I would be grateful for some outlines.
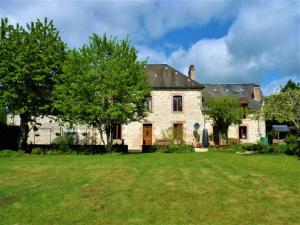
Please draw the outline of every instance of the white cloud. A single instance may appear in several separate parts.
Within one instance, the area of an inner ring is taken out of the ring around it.
[[[157,50],[150,48],[149,48],[145,46],[141,46],[137,45],[136,48],[137,48],[139,52],[138,57],[139,60],[146,60],[149,62],[147,63],[159,64],[166,63],[167,58],[163,51]]]
[[[262,83],[266,78],[266,72],[271,70],[283,77],[300,76],[300,4],[293,1],[287,2],[277,2],[261,3],[242,7],[236,19],[230,28],[228,34],[221,38],[217,39],[204,39],[200,40],[187,49],[181,47],[174,51],[167,58],[167,62],[186,73],[187,69],[190,64],[195,64],[197,69],[197,78],[199,82],[226,83],[234,83],[249,82]],[[281,79],[286,80],[287,78]]]
[[[133,41],[144,41],[148,39],[159,38],[168,32],[174,29],[179,29],[187,26],[204,25],[213,19],[224,20],[232,17],[239,7],[234,0],[218,1],[189,2],[181,1],[172,2],[143,0],[144,1],[27,1],[5,2],[0,6],[0,17],[7,17],[13,22],[26,23],[46,16],[53,20],[61,32],[64,39],[72,46],[78,46],[87,41],[89,36],[93,33],[103,34],[105,32],[110,35],[125,37],[128,33]]]
[[[54,20],[64,39],[72,46],[78,46],[88,41],[88,37],[93,33],[115,35],[125,37],[128,33],[139,50],[139,59],[149,58],[151,63],[168,63],[186,73],[189,64],[195,64],[198,72],[197,79],[201,82],[227,83],[242,82],[250,82],[263,83],[265,71],[274,71],[281,76],[278,82],[293,76],[297,77],[300,73],[300,4],[296,1],[178,1],[174,2],[146,0],[142,1],[31,1],[1,2],[0,11],[0,17],[7,17],[13,22],[25,23],[46,16]],[[229,19],[234,20],[226,36],[216,39],[201,39],[194,43],[188,48],[179,47],[167,56],[163,49],[153,49],[146,45],[153,39],[159,39],[172,30],[193,26],[200,27],[212,21],[222,21]]]
[[[288,77],[282,77],[284,78],[274,80],[267,84],[262,86],[262,88],[264,95],[269,95],[273,93],[275,93],[281,89],[281,86],[284,86],[290,79],[296,83],[300,83],[300,77],[292,76]]]

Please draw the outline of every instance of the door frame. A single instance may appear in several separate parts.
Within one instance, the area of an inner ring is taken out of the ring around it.
[[[144,133],[145,127],[151,127],[151,138],[150,141],[151,139],[151,144],[150,145],[152,145],[153,137],[153,124],[151,123],[143,123],[142,136],[143,146],[146,145],[144,141],[145,138]],[[149,144],[147,145],[149,146]]]

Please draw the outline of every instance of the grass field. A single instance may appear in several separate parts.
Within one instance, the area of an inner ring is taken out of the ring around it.
[[[209,152],[205,153],[177,154],[112,154],[93,156],[74,155],[64,156],[29,156],[0,159],[0,224],[10,225],[17,224],[21,225],[26,224],[38,225],[55,224],[82,224],[86,225],[93,224],[179,224],[240,224],[270,224],[274,225],[287,224],[300,224],[300,161],[297,157],[272,155],[261,155],[249,156],[218,152]]]

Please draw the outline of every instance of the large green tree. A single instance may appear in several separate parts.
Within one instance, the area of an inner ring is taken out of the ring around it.
[[[29,129],[29,122],[33,121],[37,117],[49,113],[51,108],[51,95],[55,81],[62,71],[62,64],[65,58],[65,51],[66,45],[61,39],[59,33],[51,21],[49,21],[45,18],[43,22],[39,20],[30,23],[24,28],[18,24],[14,25],[9,24],[7,19],[1,19],[0,32],[0,101],[7,106],[9,112],[20,115],[20,126],[21,132],[18,145],[19,149],[27,150],[27,141]]]
[[[64,67],[64,73],[60,80],[60,85],[56,86],[54,94],[55,99],[54,104],[56,109],[61,112],[61,118],[73,124],[77,123],[86,124],[94,127],[99,130],[101,139],[105,146],[107,151],[111,151],[113,130],[115,124],[127,124],[133,121],[138,121],[145,117],[144,100],[149,93],[149,88],[147,84],[147,77],[144,68],[146,61],[137,61],[137,51],[127,39],[123,40],[119,40],[116,38],[108,38],[105,34],[102,38],[95,34],[90,37],[90,42],[79,49],[70,50]]]
[[[206,101],[205,105],[206,111],[206,113],[212,121],[213,122],[213,126],[216,126],[219,132],[219,144],[223,144],[224,140],[227,141],[228,137],[228,129],[230,125],[236,124],[240,124],[243,117],[243,112],[239,102],[236,98],[232,97],[215,97],[217,98],[212,98]]]
[[[295,82],[294,81],[290,79],[291,80],[287,80],[289,81],[281,88],[281,92],[284,92],[288,90],[300,90],[300,84]]]
[[[297,129],[299,135],[300,123],[300,89],[291,89],[289,88],[285,90],[278,93],[273,94],[265,98],[264,107],[263,105],[262,113],[266,120],[275,120],[279,122],[280,123],[292,123]]]
[[[7,118],[7,114],[6,109],[4,105],[0,103],[0,126],[2,124],[6,124]]]

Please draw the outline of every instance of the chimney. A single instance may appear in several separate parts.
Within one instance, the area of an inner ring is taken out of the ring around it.
[[[259,85],[255,85],[253,88],[253,99],[256,101],[261,101],[262,95]]]
[[[188,73],[188,77],[192,80],[195,80],[196,78],[196,70],[194,65],[190,65]]]

